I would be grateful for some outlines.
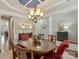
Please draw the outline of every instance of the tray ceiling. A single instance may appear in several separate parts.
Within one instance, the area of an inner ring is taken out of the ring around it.
[[[59,8],[58,10],[60,9],[60,7],[62,7],[63,6],[65,8],[65,7],[71,6],[68,4],[74,5],[78,3],[75,3],[75,1],[77,1],[77,0],[53,0],[51,1],[51,0],[0,0],[0,13],[2,13],[5,14],[6,13],[6,14],[9,14],[13,16],[16,16],[17,15],[18,17],[26,19],[28,17],[28,14],[30,7],[37,6],[38,8],[42,8],[43,11],[43,10],[45,15],[47,15],[47,13],[49,13],[49,12],[53,12],[54,10],[53,9],[55,9],[56,10],[56,8]],[[2,12],[3,10],[4,12]],[[51,11],[48,11],[51,10]],[[69,2],[68,2],[69,1]],[[67,5],[68,5],[68,6]],[[61,9],[62,9],[62,8]],[[8,13],[7,13],[8,12]],[[27,16],[27,17],[26,17]]]

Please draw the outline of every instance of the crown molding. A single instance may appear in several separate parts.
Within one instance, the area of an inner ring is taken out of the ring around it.
[[[58,7],[58,6],[61,7],[60,5],[71,4],[73,5],[77,4],[77,1],[73,0],[63,0],[57,1],[59,0],[54,1],[56,0],[52,1],[46,0],[48,1],[42,2],[43,3],[37,6],[40,8],[42,8],[45,13],[49,11],[50,13],[49,9],[50,11],[52,9],[53,12],[53,9]],[[67,6],[69,7],[71,5]]]
[[[15,11],[20,12],[20,13],[25,13],[24,11],[13,6],[6,1],[6,0],[0,0],[3,3],[8,7],[11,9]],[[28,9],[25,10],[28,11]],[[26,13],[27,13],[27,12]]]
[[[38,5],[39,8],[43,8],[44,10],[44,11],[57,6],[67,1],[68,0],[55,0],[51,1],[47,0]]]
[[[7,15],[15,17],[18,17],[22,19],[27,19],[28,18],[27,15],[19,13],[12,12],[7,10],[1,9],[0,10],[0,14],[3,15]]]
[[[33,0],[29,0],[29,2],[25,4],[25,8],[31,1]]]
[[[58,1],[58,2],[54,4],[50,4],[48,8],[47,6],[44,11],[48,11],[50,9],[60,5],[66,3],[64,2],[68,2],[65,0],[61,0],[63,1]]]
[[[66,13],[71,11],[78,10],[78,5],[76,4],[68,7],[67,7],[60,9],[53,11],[52,11],[45,13],[45,14],[44,18],[45,17],[51,16],[63,13]]]

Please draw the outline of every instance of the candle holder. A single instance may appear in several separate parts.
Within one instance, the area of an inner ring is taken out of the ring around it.
[[[35,34],[33,40],[35,41],[33,42],[34,46],[40,46],[41,44],[42,43],[38,40],[40,40],[38,36],[36,35]]]

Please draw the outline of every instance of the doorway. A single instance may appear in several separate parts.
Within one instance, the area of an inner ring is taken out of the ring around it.
[[[14,22],[13,24],[14,21],[12,16],[3,15],[1,16],[0,25],[0,43],[1,41],[0,45],[1,49],[0,47],[1,53],[3,53],[9,49],[9,39],[12,39],[14,34],[13,33],[14,28],[13,30],[14,26],[13,28]]]

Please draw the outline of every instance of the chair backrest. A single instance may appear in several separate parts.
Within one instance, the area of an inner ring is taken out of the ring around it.
[[[55,53],[52,51],[54,50],[51,51],[44,55],[44,59],[55,59]]]
[[[69,47],[69,41],[67,40],[65,40],[58,46],[56,54],[56,59],[61,59],[63,53],[65,49],[65,48]]]
[[[56,40],[56,36],[54,35],[48,35],[48,41],[52,41],[55,42]]]
[[[65,39],[63,42],[63,43],[66,47],[70,47],[69,46],[70,41]]]
[[[24,48],[20,46],[15,46],[15,51],[17,55],[18,58],[21,59],[28,59],[28,55],[26,54],[30,53],[31,54],[30,58],[33,59],[34,59],[33,55],[33,51],[29,50],[26,48]]]
[[[22,49],[18,48],[18,46],[15,46],[15,51],[17,55],[18,59],[27,59],[27,55],[25,53]]]
[[[69,41],[67,40],[65,40],[58,46],[57,51],[55,54],[53,51],[51,51],[47,54],[45,55],[44,59],[61,59],[63,53],[65,49],[65,48],[69,46]]]

